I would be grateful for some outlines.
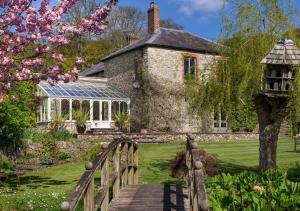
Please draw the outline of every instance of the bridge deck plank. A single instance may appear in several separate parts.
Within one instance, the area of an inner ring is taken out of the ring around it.
[[[119,199],[113,199],[110,204],[109,209],[111,211],[184,211],[189,210],[189,205],[187,196],[187,190],[179,185],[172,185],[166,184],[164,185],[131,185],[121,190]]]

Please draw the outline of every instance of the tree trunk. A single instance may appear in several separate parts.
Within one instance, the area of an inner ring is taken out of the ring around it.
[[[288,97],[279,97],[275,98],[273,97],[269,97],[265,95],[258,95],[255,100],[257,115],[258,113],[259,127],[259,143],[260,141],[259,150],[259,171],[264,172],[267,170],[276,168],[276,156],[278,137],[280,130],[281,124],[288,113],[287,105],[288,105]]]

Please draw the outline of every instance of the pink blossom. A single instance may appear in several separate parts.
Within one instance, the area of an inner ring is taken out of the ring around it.
[[[84,63],[84,59],[80,57],[76,57],[76,64],[80,65]]]
[[[52,58],[58,61],[63,62],[65,61],[64,55],[59,53],[54,53],[53,55],[52,53]]]
[[[79,74],[79,69],[78,71],[77,67],[73,67],[72,71],[71,72],[77,75]]]
[[[54,49],[58,45],[66,45],[70,44],[70,39],[85,32],[101,32],[106,28],[107,24],[105,20],[117,0],[110,0],[106,5],[98,7],[92,14],[80,20],[75,24],[66,24],[62,22],[62,17],[78,0],[61,0],[50,6],[50,0],[44,0],[37,1],[27,0],[0,0],[0,22],[1,26],[0,31],[1,40],[0,45],[0,98],[2,102],[5,99],[12,99],[8,96],[8,90],[15,87],[13,81],[31,80],[36,83],[43,79],[48,78],[49,84],[54,85],[60,80],[67,82],[76,79],[75,75],[79,73],[78,69],[75,66],[71,71],[63,69],[63,66],[51,66],[43,61],[44,56],[52,56],[52,58],[60,62],[65,62],[63,54],[59,52],[54,53]],[[31,46],[36,46],[34,55],[30,55],[24,58],[24,52]],[[79,57],[76,60],[76,65],[80,65],[85,61]]]

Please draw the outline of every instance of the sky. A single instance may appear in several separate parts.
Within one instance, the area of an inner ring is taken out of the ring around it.
[[[146,12],[149,7],[150,3],[153,1],[159,6],[161,19],[166,19],[171,18],[175,22],[183,26],[185,30],[193,33],[204,38],[213,40],[217,40],[219,35],[221,23],[220,20],[220,11],[224,4],[225,0],[119,0],[118,6],[133,6],[138,8]],[[300,0],[294,0],[294,7],[300,11]],[[52,3],[57,3],[57,0],[52,0]]]
[[[209,39],[216,40],[218,37],[220,29],[220,17],[219,12],[223,5],[224,0],[155,0],[155,4],[159,6],[161,19],[165,19],[170,18],[175,22],[183,26],[185,30],[193,33],[202,37]],[[119,6],[134,6],[139,8],[146,12],[152,0],[119,0]]]

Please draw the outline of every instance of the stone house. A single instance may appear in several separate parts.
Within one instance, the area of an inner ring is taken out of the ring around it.
[[[159,8],[152,2],[148,11],[148,35],[139,40],[134,40],[127,46],[103,58],[100,63],[89,69],[81,73],[81,76],[92,77],[102,77],[107,78],[109,84],[114,87],[120,90],[130,98],[131,106],[130,111],[133,122],[132,127],[133,131],[139,131],[144,128],[149,131],[196,132],[210,132],[214,130],[214,126],[219,129],[226,129],[228,124],[218,117],[214,125],[214,119],[212,114],[201,116],[194,114],[190,111],[182,93],[185,81],[188,77],[204,79],[209,72],[211,67],[218,58],[217,44],[186,31],[163,28],[159,27],[160,13]]]

